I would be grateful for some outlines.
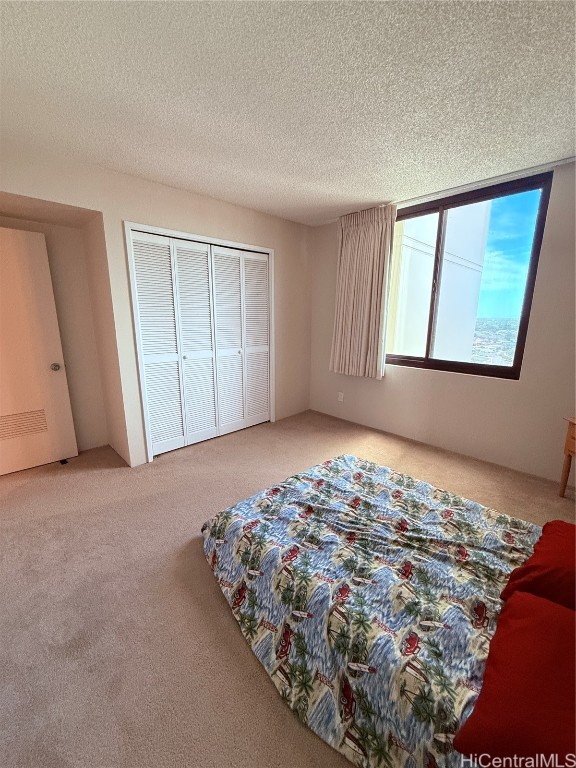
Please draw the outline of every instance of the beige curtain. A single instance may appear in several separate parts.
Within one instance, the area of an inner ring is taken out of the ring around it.
[[[396,206],[391,205],[366,210],[341,217],[339,223],[339,252],[335,319],[330,369],[337,373],[375,378],[381,378],[384,368],[384,358],[383,343],[385,335],[386,303],[388,278],[393,231],[396,214]]]

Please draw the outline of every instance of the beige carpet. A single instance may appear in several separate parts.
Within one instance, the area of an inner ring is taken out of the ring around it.
[[[573,519],[575,502],[558,498],[556,484],[309,412],[272,425],[267,424],[164,455],[149,465],[129,470],[109,447],[86,452],[65,466],[54,464],[0,478],[0,765],[4,768],[295,768],[344,768],[350,764],[305,728],[287,708],[244,641],[203,556],[200,533],[202,523],[219,510],[313,464],[342,453],[352,453],[385,464],[506,512],[541,524],[552,518]]]

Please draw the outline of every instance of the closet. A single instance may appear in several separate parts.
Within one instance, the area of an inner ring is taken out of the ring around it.
[[[194,239],[138,231],[128,228],[128,243],[133,306],[149,457],[271,419],[270,379],[270,266],[271,254]]]

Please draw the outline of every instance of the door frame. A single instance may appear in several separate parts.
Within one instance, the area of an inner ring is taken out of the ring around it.
[[[147,461],[152,462],[154,457],[152,447],[151,432],[148,417],[144,369],[143,347],[138,320],[139,315],[133,247],[133,233],[144,233],[206,244],[210,246],[215,245],[255,253],[268,255],[269,322],[270,333],[269,342],[269,384],[270,422],[275,422],[275,323],[274,300],[274,249],[174,230],[162,227],[158,227],[127,221],[123,222],[129,282],[132,325],[136,348],[140,406],[145,438]]]

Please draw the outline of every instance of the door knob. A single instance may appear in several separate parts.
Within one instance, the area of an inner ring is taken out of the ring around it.
[[[61,365],[58,363],[52,363],[50,366],[51,370],[57,372],[55,371],[59,371],[61,369]]]

